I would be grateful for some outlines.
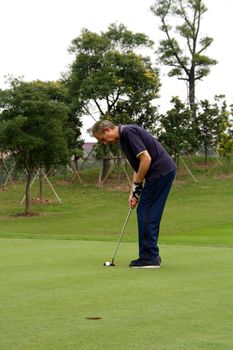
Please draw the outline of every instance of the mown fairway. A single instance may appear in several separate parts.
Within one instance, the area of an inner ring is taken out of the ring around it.
[[[145,350],[231,350],[233,344],[232,321],[233,297],[232,291],[233,241],[233,192],[232,179],[203,178],[198,183],[177,181],[173,188],[164,216],[161,231],[160,244],[163,266],[160,270],[133,270],[128,268],[129,261],[137,256],[137,242],[135,212],[131,217],[116,259],[117,266],[108,268],[103,266],[103,262],[111,259],[128,209],[126,192],[99,189],[94,186],[76,184],[68,185],[55,184],[56,189],[63,201],[63,205],[57,204],[33,206],[31,211],[40,213],[40,216],[29,218],[10,216],[23,210],[17,205],[23,194],[23,186],[18,184],[16,189],[9,187],[7,192],[1,192],[0,215],[1,226],[0,233],[0,330],[0,349],[7,350],[72,350],[107,349],[126,350],[130,349]],[[45,188],[45,197],[53,198],[52,193]],[[88,320],[87,317],[100,317],[100,320]]]

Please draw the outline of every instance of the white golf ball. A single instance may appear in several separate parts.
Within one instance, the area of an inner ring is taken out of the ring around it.
[[[112,264],[108,261],[104,263],[104,266],[110,266]]]

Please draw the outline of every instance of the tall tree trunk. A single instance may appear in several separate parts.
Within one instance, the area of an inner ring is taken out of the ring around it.
[[[75,155],[74,158],[74,162],[75,170],[77,173],[79,169],[78,168],[78,161],[80,158],[80,157]]]
[[[108,173],[110,165],[110,161],[108,157],[104,157],[103,160],[102,170],[101,181],[103,181],[106,177]]]
[[[67,166],[64,166],[64,180],[67,180]]]
[[[118,186],[120,186],[121,180],[121,156],[119,151],[118,150],[117,158],[117,162],[118,176]]]
[[[43,185],[43,176],[42,169],[40,169],[39,174],[39,198],[42,199]]]
[[[175,155],[175,160],[177,168],[178,171],[180,167],[180,155],[178,154]]]
[[[208,153],[208,147],[205,147],[204,151],[205,157],[205,163],[207,163]]]
[[[195,91],[195,82],[194,73],[191,73],[189,77],[189,92],[188,90],[189,96],[189,103],[191,111],[192,111],[193,121],[196,122],[196,113],[195,98],[196,100]]]
[[[192,151],[196,151],[198,147],[197,138],[198,131],[197,112],[196,104],[195,87],[195,83],[194,72],[190,74],[189,79],[189,102],[190,108],[192,115],[193,127],[194,137],[194,141],[192,145],[193,149]]]
[[[109,147],[108,144],[106,148],[106,146],[104,147],[103,145],[103,153],[102,170],[101,181],[103,181],[106,177],[108,174],[108,173],[110,166],[110,158],[109,160],[110,156]]]
[[[27,170],[26,186],[25,195],[25,214],[29,213],[30,205],[30,187],[32,179],[32,172],[29,170]]]

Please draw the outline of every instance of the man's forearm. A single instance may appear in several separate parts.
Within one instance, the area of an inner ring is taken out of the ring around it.
[[[133,177],[133,182],[140,183],[142,183],[148,171],[151,164],[151,158],[148,152],[144,152],[146,153],[142,153],[139,157],[140,161],[139,168],[137,172],[134,172]]]

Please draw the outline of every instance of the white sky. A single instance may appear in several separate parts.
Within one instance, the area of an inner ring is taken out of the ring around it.
[[[23,76],[26,81],[37,80],[56,80],[61,77],[61,73],[67,71],[69,63],[75,58],[69,54],[67,49],[73,39],[79,35],[83,27],[95,32],[105,31],[110,23],[123,23],[130,30],[147,34],[156,44],[161,37],[161,33],[159,29],[159,21],[150,10],[150,6],[156,2],[151,0],[15,0],[0,0],[0,46],[1,50],[0,59],[0,88],[4,88],[5,75],[10,74],[16,77]],[[233,0],[205,0],[204,2],[208,8],[203,21],[201,23],[201,33],[213,37],[214,42],[206,54],[220,63],[212,67],[210,75],[201,82],[197,83],[196,94],[198,99],[209,99],[211,102],[216,94],[225,94],[228,105],[233,103],[233,95],[231,86],[232,74],[233,55],[231,46],[233,29]],[[161,73],[162,88],[160,92],[161,96],[159,103],[163,111],[168,109],[170,98],[177,95],[184,99],[188,96],[184,82],[180,82],[175,78],[166,78],[166,70],[162,68]],[[94,123],[91,119],[85,122],[85,129]],[[84,136],[88,142],[88,137]]]

